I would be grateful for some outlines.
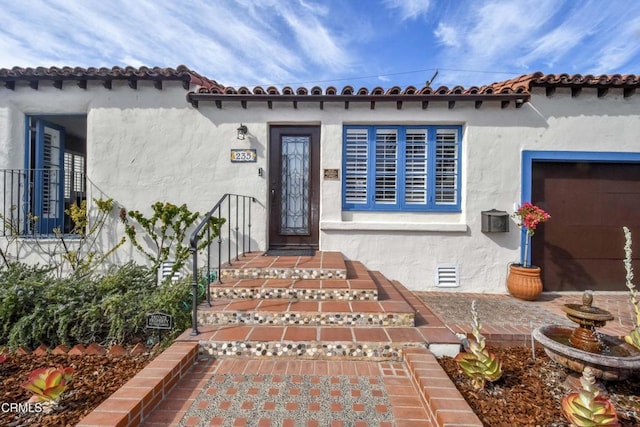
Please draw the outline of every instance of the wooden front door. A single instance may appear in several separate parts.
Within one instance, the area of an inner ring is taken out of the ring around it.
[[[318,249],[319,235],[319,190],[320,172],[319,168],[320,142],[320,129],[316,126],[272,126],[270,130],[269,157],[270,222],[269,227],[269,249],[284,248]]]

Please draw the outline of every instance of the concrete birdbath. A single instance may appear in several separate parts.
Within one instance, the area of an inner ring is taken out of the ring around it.
[[[578,304],[566,304],[563,308],[569,319],[578,324],[577,328],[570,328],[558,325],[548,325],[539,327],[533,331],[533,338],[543,346],[550,358],[561,365],[581,374],[586,366],[591,367],[596,377],[605,380],[625,380],[635,371],[640,371],[640,351],[626,342],[615,337],[599,333],[596,328],[602,327],[613,317],[608,311],[592,306],[593,298],[591,292],[585,292],[582,305]]]

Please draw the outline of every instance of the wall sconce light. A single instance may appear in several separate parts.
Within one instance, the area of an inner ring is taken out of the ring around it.
[[[241,123],[239,127],[237,129],[237,139],[240,140],[244,140],[248,131],[248,129],[246,125],[244,125]]]

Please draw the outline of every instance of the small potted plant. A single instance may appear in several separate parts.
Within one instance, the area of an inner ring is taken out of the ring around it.
[[[527,300],[534,300],[539,296],[543,289],[542,282],[540,276],[541,267],[532,266],[528,258],[530,241],[535,232],[538,225],[550,219],[550,215],[542,209],[528,202],[524,202],[512,216],[518,225],[525,233],[525,244],[523,252],[523,259],[521,264],[511,264],[507,281],[507,287],[511,295],[517,298]]]

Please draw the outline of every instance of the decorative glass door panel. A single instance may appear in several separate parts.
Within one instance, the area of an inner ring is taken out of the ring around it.
[[[283,136],[281,140],[281,167],[282,171],[281,182],[282,189],[281,206],[281,221],[280,230],[282,234],[293,235],[309,235],[309,214],[308,216],[310,173],[310,136]]]
[[[270,201],[269,248],[318,248],[319,224],[319,128],[310,126],[299,127],[287,126],[272,126],[270,132],[269,155],[269,185]]]

